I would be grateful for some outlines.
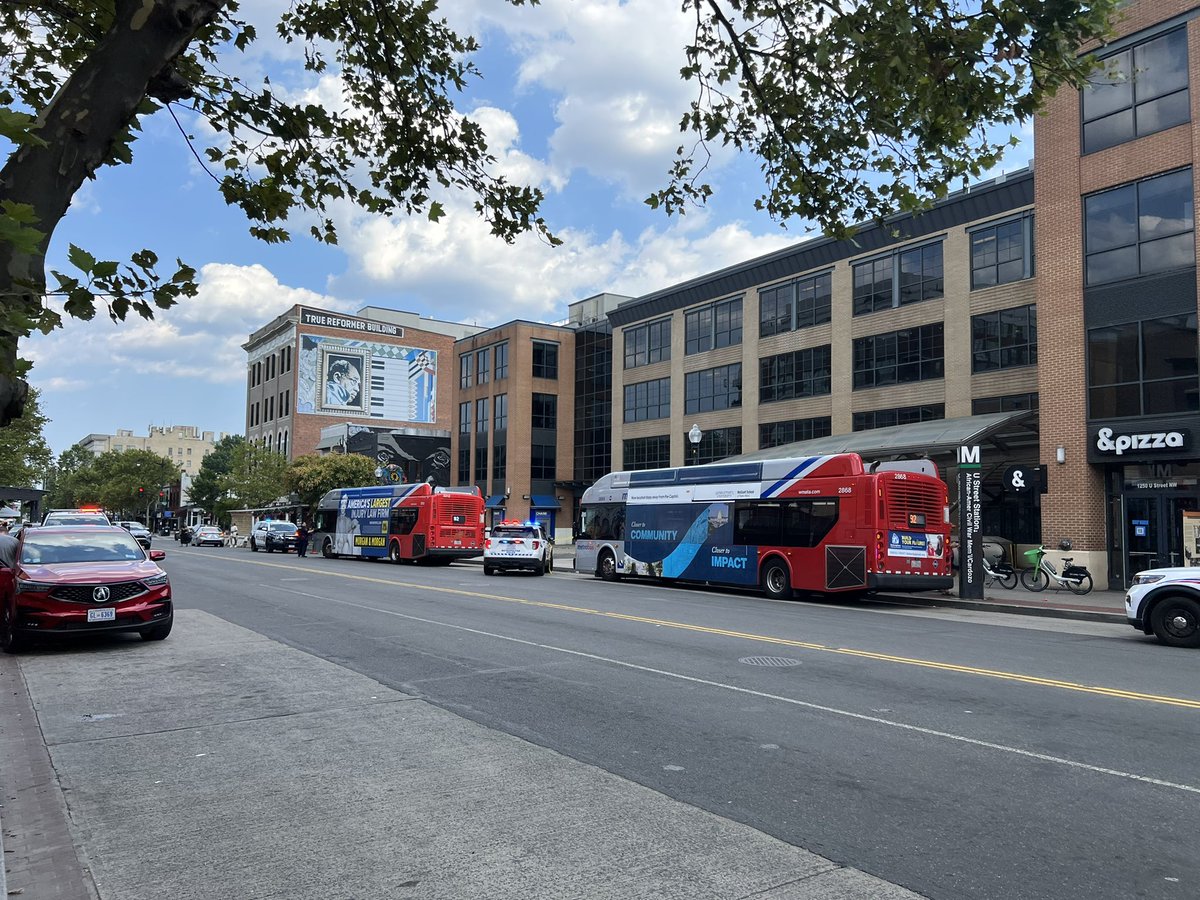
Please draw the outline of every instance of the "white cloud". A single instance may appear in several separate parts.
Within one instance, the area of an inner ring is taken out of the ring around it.
[[[199,271],[199,295],[185,299],[169,310],[159,311],[151,321],[133,315],[123,323],[114,324],[101,312],[91,323],[68,319],[64,327],[47,336],[36,336],[23,346],[23,353],[34,361],[33,382],[49,391],[67,391],[110,378],[115,373],[195,379],[216,384],[239,382],[244,378],[245,354],[241,347],[248,335],[297,303],[349,312],[358,307],[353,303],[306,290],[285,286],[262,265],[243,266],[208,264]]]

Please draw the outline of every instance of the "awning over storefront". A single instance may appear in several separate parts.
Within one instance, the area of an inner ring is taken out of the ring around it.
[[[561,507],[555,496],[551,495],[535,495],[531,496],[531,507],[539,509],[557,509]]]
[[[787,444],[728,458],[721,462],[751,461],[852,452],[858,453],[868,461],[906,457],[931,457],[954,453],[957,447],[990,444],[1007,451],[1011,445],[1037,447],[1037,411],[1024,410],[929,421],[861,431]]]
[[[485,503],[485,508],[492,509],[504,507],[506,498],[502,493],[497,495],[493,495],[488,497]]]

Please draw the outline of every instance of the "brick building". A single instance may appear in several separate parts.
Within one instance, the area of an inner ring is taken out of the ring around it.
[[[246,436],[292,458],[322,449],[355,450],[399,464],[408,479],[423,477],[431,457],[439,454],[443,471],[449,448],[452,386],[441,375],[457,340],[481,328],[420,317],[415,314],[367,306],[352,316],[297,305],[253,333],[243,347],[248,356]]]
[[[516,319],[455,343],[455,424],[451,444],[453,483],[477,485],[487,499],[489,525],[507,518],[539,520],[558,540],[569,540],[576,520],[576,502],[581,491],[610,469],[611,370],[612,348],[607,312],[629,297],[603,294],[570,305],[567,323],[555,326]]]
[[[1191,562],[1200,555],[1200,543],[1184,544],[1185,513],[1200,511],[1200,368],[1198,364],[1194,162],[1200,106],[1189,85],[1200,72],[1200,4],[1181,0],[1141,0],[1125,6],[1115,41],[1094,51],[1106,64],[1084,92],[1059,92],[1035,123],[1036,167],[954,194],[928,212],[860,230],[853,243],[820,238],[637,299],[613,312],[615,358],[613,438],[614,468],[636,469],[708,461],[734,455],[858,450],[877,456],[929,453],[954,485],[954,444],[983,444],[985,468],[984,531],[1023,545],[1071,539],[1076,559],[1115,588],[1149,565]],[[1012,470],[1025,473],[1023,490],[1013,487]]]

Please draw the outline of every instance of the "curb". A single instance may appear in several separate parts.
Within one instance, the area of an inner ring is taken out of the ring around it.
[[[1024,606],[988,601],[963,600],[949,597],[922,597],[903,595],[874,595],[871,601],[894,605],[921,606],[964,609],[1048,618],[1056,618],[1126,625],[1127,619],[1123,612],[1107,612],[1094,609],[1056,607],[1052,606]]]

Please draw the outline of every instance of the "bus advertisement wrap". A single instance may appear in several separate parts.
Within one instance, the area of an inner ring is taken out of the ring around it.
[[[888,531],[889,539],[888,552],[889,556],[915,558],[938,557],[942,556],[942,535],[934,533],[917,533],[897,531]]]
[[[362,555],[365,547],[377,552],[368,555],[382,555],[386,551],[389,513],[397,495],[395,488],[382,486],[377,488],[364,488],[352,492],[347,491],[339,498],[337,523],[334,541],[334,553],[351,556]]]
[[[754,584],[757,580],[757,548],[734,545],[729,503],[699,505],[688,503],[668,503],[649,506],[629,506],[626,548],[626,571],[630,574],[642,574],[674,579],[742,584]]]

